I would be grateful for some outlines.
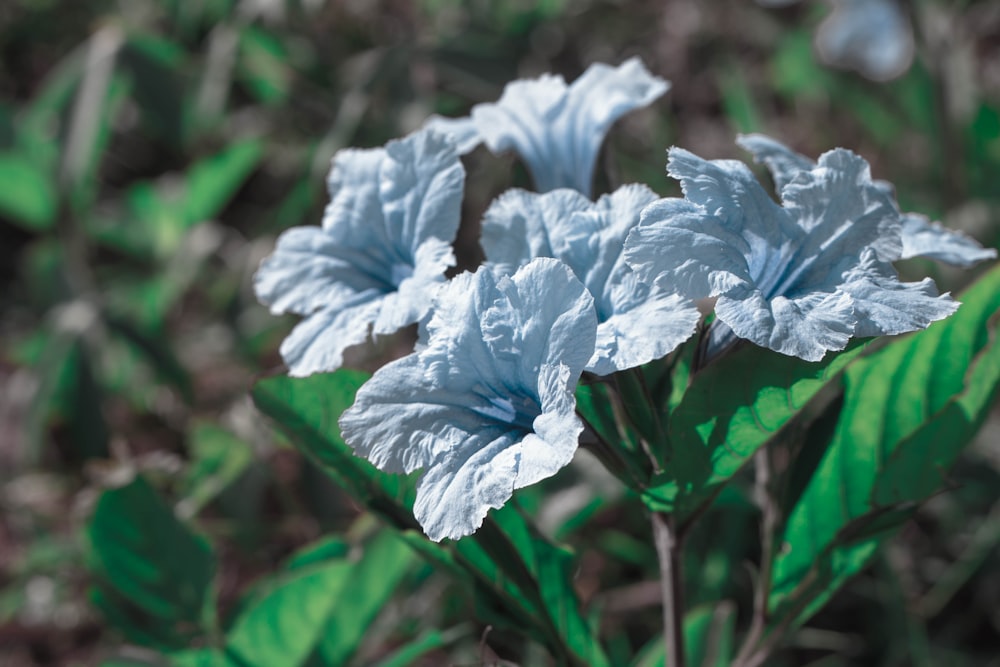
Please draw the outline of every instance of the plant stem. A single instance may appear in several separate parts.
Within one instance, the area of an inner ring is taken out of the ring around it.
[[[755,499],[761,511],[760,539],[761,543],[761,562],[754,593],[753,614],[750,628],[734,664],[738,665],[753,664],[750,660],[764,635],[769,615],[768,603],[773,573],[774,549],[777,529],[780,522],[780,511],[772,490],[772,464],[768,449],[763,447],[755,453],[755,484],[754,491]]]
[[[673,515],[653,511],[651,519],[655,545],[659,561],[662,598],[665,652],[665,667],[685,667],[683,627],[683,604],[681,566],[681,544],[675,529]]]

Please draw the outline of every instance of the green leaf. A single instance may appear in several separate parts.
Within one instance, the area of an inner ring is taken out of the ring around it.
[[[325,563],[315,567],[299,569],[239,615],[227,637],[226,654],[243,667],[297,667],[303,665],[317,644],[329,630],[328,619],[338,601],[347,604],[349,599],[342,596],[342,591],[352,575],[352,562],[339,560]]]
[[[261,142],[251,139],[232,144],[220,153],[198,162],[189,169],[185,177],[186,187],[183,199],[183,207],[185,228],[219,215],[225,206],[245,182],[256,167],[263,154]]]
[[[58,200],[58,194],[49,176],[32,162],[16,153],[0,154],[0,183],[4,183],[0,190],[0,215],[30,231],[44,231],[52,228],[55,222]]]
[[[315,667],[346,664],[368,633],[372,622],[396,592],[401,580],[411,569],[415,561],[415,554],[409,546],[397,536],[387,530],[366,545],[363,555],[354,566],[350,579],[344,584],[340,592],[340,603],[334,610],[328,621],[328,628],[311,660],[306,664]]]
[[[132,33],[120,54],[121,68],[130,75],[133,85],[133,95],[147,127],[175,146],[180,147],[187,138],[186,130],[190,103],[190,85],[182,77],[186,54],[177,44],[154,35]]]
[[[240,56],[238,64],[238,74],[242,82],[257,99],[266,104],[277,105],[282,104],[287,98],[291,88],[291,71],[286,63],[287,57],[284,47],[276,37],[257,26],[249,26],[240,33]]]
[[[383,473],[355,453],[343,440],[337,422],[341,413],[353,403],[355,394],[371,374],[342,368],[334,373],[312,375],[306,378],[273,377],[257,382],[252,391],[253,399],[260,410],[271,417],[299,448],[315,459],[332,478],[352,497],[396,528],[420,530],[408,507],[412,507],[413,486],[407,477]]]
[[[91,459],[102,459],[108,456],[109,429],[103,414],[103,401],[104,391],[96,376],[92,355],[93,348],[88,344],[85,336],[74,333],[59,333],[49,341],[57,360],[61,359],[62,363],[50,369],[56,371],[50,418],[67,428],[73,449],[65,454],[72,460],[79,462]]]
[[[801,621],[827,599],[838,586],[864,566],[887,535],[912,513],[912,509],[947,482],[947,471],[964,445],[973,437],[991,407],[1000,377],[1000,348],[994,340],[1000,303],[1000,268],[985,275],[961,297],[963,304],[955,315],[919,333],[900,340],[847,369],[844,379],[846,386],[843,409],[827,451],[789,517],[783,536],[784,545],[775,563],[770,605],[776,609],[776,620],[791,614]]]
[[[109,331],[118,336],[126,342],[144,358],[156,372],[160,379],[175,388],[182,398],[189,404],[194,401],[194,392],[190,376],[170,347],[166,338],[160,331],[146,330],[125,318],[105,311],[104,319]]]
[[[442,648],[447,645],[448,639],[440,632],[433,630],[427,632],[411,642],[399,648],[387,657],[376,663],[376,667],[408,667],[415,664],[421,664],[416,662],[426,654]]]
[[[187,469],[182,486],[183,499],[178,505],[178,509],[186,516],[193,516],[244,474],[254,461],[253,451],[249,445],[226,429],[207,422],[194,424],[191,432],[188,450],[191,462]]]
[[[212,598],[211,585],[216,565],[209,545],[176,518],[170,508],[141,476],[126,485],[103,492],[86,530],[90,549],[90,566],[98,581],[96,592],[101,608],[112,613],[117,626],[128,635],[146,634],[154,646],[183,648],[192,636],[199,634]]]
[[[774,438],[796,418],[805,415],[808,404],[825,387],[835,380],[840,372],[862,352],[864,345],[853,343],[846,351],[829,355],[821,362],[808,362],[751,345],[746,345],[706,368],[695,376],[682,401],[672,414],[669,425],[669,438],[674,452],[668,468],[643,495],[644,500],[651,509],[673,511],[687,517],[717,492],[753,455],[759,448]]]

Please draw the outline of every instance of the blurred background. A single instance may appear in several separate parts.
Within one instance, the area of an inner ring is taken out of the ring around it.
[[[430,114],[463,115],[473,103],[497,100],[506,81],[553,71],[573,80],[593,61],[618,64],[633,54],[674,86],[664,98],[615,125],[602,153],[598,193],[638,180],[665,196],[680,192],[664,171],[667,147],[677,144],[707,158],[745,158],[733,142],[737,132],[765,132],[812,158],[835,146],[849,147],[871,161],[874,177],[893,181],[903,210],[922,212],[995,247],[1000,238],[1000,3],[985,0],[900,2],[887,23],[862,22],[850,32],[849,2],[754,2],[750,0],[557,0],[496,2],[444,0],[3,0],[0,7],[0,661],[3,667],[83,665],[167,665],[162,653],[205,645],[304,548],[346,554],[370,544],[378,528],[256,413],[247,393],[256,376],[282,371],[276,348],[295,320],[271,317],[252,297],[251,275],[283,229],[321,220],[329,158],[344,146],[377,146],[417,128]],[[1000,665],[1000,423],[994,418],[952,473],[953,488],[932,500],[900,534],[884,558],[839,594],[773,665]],[[583,464],[521,498],[548,531],[578,551],[580,597],[600,607],[613,655],[625,663],[659,627],[655,555],[639,503]],[[338,664],[548,664],[544,652],[516,637],[478,625],[463,590],[410,555],[357,595],[358,639]],[[748,598],[756,537],[755,508],[737,482],[688,543],[688,602]],[[492,198],[511,185],[530,184],[521,164],[480,148],[465,160],[469,174],[459,250],[461,267],[478,263],[477,220]],[[153,588],[131,592],[119,573],[142,564],[116,562],[115,544],[124,542],[175,564],[147,578]],[[932,275],[944,289],[960,290],[976,274],[915,259],[900,268],[910,277]],[[196,580],[209,582],[210,597],[164,607],[150,590]],[[353,363],[364,368],[407,350],[412,331],[355,352]],[[138,476],[145,482],[127,498],[101,494]],[[162,524],[166,532],[148,540],[141,531]]]

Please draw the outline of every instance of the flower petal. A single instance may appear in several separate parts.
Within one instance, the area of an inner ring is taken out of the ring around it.
[[[634,229],[626,239],[624,258],[643,282],[653,283],[668,291],[675,291],[694,299],[718,295],[753,282],[746,257],[750,252],[750,246],[739,233],[739,228],[733,228],[724,221],[709,214],[700,206],[683,199],[666,198],[649,205],[642,211],[640,226]]]
[[[778,352],[811,361],[820,361],[827,351],[843,349],[854,332],[855,320],[851,296],[838,292],[812,292],[796,297],[776,296],[768,300],[757,290],[742,289],[732,291],[717,300],[715,311],[720,320],[728,324],[736,335]]]
[[[904,283],[899,281],[892,266],[879,260],[870,249],[863,253],[861,265],[846,275],[843,290],[853,298],[858,321],[855,334],[859,336],[893,335],[926,328],[930,323],[944,318],[955,312],[960,304],[946,294],[939,296],[936,286],[929,277],[918,283]]]
[[[737,144],[752,154],[756,163],[762,163],[767,167],[771,174],[777,191],[781,191],[800,171],[809,171],[815,167],[816,163],[807,157],[793,151],[786,146],[771,138],[761,134],[738,135]]]
[[[569,222],[574,213],[588,209],[592,204],[582,193],[564,188],[540,195],[519,189],[508,190],[495,200],[484,214],[480,242],[488,261],[497,265],[500,270],[512,273],[533,258],[557,256],[554,244],[560,244],[560,235],[570,227]]]
[[[917,214],[912,213],[903,215],[902,226],[902,246],[901,259],[916,257],[926,257],[960,267],[968,267],[978,262],[997,258],[997,250],[993,248],[985,248],[974,239],[958,231],[949,229],[936,222],[931,222],[927,217]]]
[[[636,57],[616,67],[598,63],[592,65],[569,87],[561,76],[549,75],[508,83],[497,103],[484,103],[473,106],[470,119],[449,120],[433,117],[427,127],[452,133],[464,154],[482,140],[494,154],[511,149],[518,153],[527,166],[539,191],[544,192],[561,188],[571,188],[590,196],[594,167],[600,148],[611,125],[628,112],[649,104],[669,89],[667,82],[651,74]]]
[[[322,309],[310,315],[296,326],[280,346],[281,356],[289,368],[289,374],[294,377],[302,377],[315,373],[339,368],[343,362],[343,353],[348,347],[362,343],[367,339],[370,327],[378,312],[380,295],[374,292],[357,295],[353,304],[336,308]]]

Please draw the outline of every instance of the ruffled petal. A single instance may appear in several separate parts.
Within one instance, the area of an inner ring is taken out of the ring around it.
[[[969,267],[978,262],[997,258],[997,250],[993,248],[985,248],[974,239],[960,232],[946,228],[939,223],[930,221],[926,216],[911,213],[903,215],[902,226],[902,245],[901,260],[916,257],[925,257],[960,267]]]
[[[666,198],[653,203],[642,210],[640,226],[634,229],[627,237],[624,254],[626,261],[643,282],[654,283],[667,291],[675,291],[693,299],[716,296],[753,282],[747,259],[751,247],[736,229],[706,212],[702,207],[682,199]]]
[[[926,328],[931,323],[949,316],[957,310],[959,304],[948,295],[939,295],[935,283],[929,278],[913,283],[900,282],[894,269],[889,264],[879,261],[874,252],[867,250],[863,253],[861,265],[846,275],[842,289],[853,297],[858,323],[855,333],[859,336],[894,335]]]
[[[592,204],[582,193],[569,189],[558,189],[542,195],[519,189],[510,189],[493,202],[484,214],[480,242],[487,260],[502,270],[513,273],[519,267],[536,257],[557,257],[555,246],[563,242],[563,235],[571,232],[571,218],[574,213],[587,210]]]
[[[367,253],[345,248],[333,240],[321,227],[297,227],[285,231],[278,239],[274,253],[264,260],[254,276],[254,290],[258,299],[269,306],[273,314],[290,312],[307,315],[320,308],[329,308],[353,302],[357,294],[370,291],[381,292],[388,288],[387,283],[379,278],[382,260]]]
[[[761,134],[738,135],[737,144],[752,154],[756,162],[764,164],[772,175],[776,190],[780,192],[785,186],[792,181],[799,172],[811,170],[816,166],[815,162],[807,157],[793,151],[786,146],[771,138]]]
[[[647,105],[668,91],[669,83],[652,75],[636,57],[616,67],[594,63],[570,86],[561,76],[549,75],[508,83],[497,103],[478,104],[472,108],[471,119],[450,120],[433,117],[426,126],[451,133],[465,153],[483,140],[493,153],[511,150],[518,153],[527,166],[539,191],[544,192],[568,187],[590,196],[596,159],[607,132],[615,121],[630,111]]]
[[[281,344],[280,349],[281,356],[289,368],[289,374],[294,377],[302,377],[340,367],[343,362],[343,352],[349,347],[364,342],[368,337],[370,327],[379,310],[381,295],[375,292],[356,295],[354,303],[343,307],[323,309],[312,314],[297,325]]]
[[[736,335],[778,352],[810,361],[820,361],[827,351],[843,349],[854,332],[856,322],[851,296],[840,292],[814,292],[791,298],[779,295],[768,300],[757,290],[736,290],[718,298],[715,311],[720,320],[728,324]]]

